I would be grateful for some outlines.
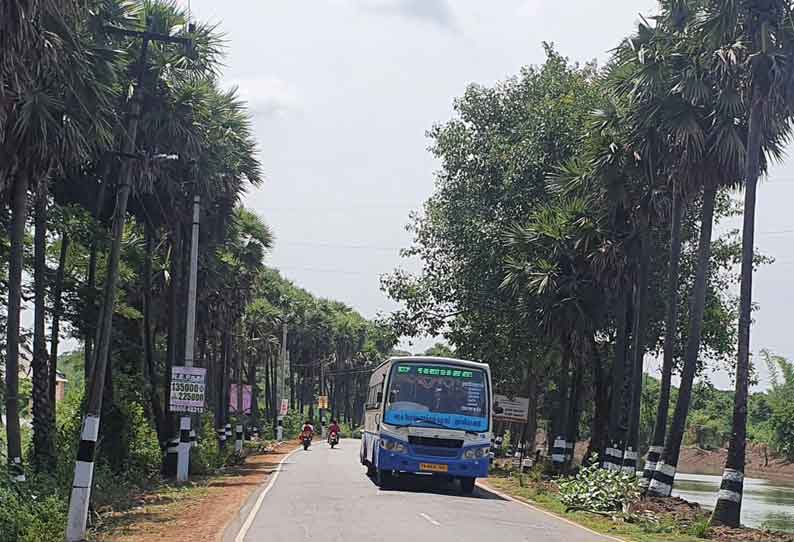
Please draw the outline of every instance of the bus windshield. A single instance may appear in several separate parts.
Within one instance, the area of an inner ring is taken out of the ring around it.
[[[392,369],[389,392],[386,396],[387,401],[384,422],[396,425],[433,426],[465,431],[483,432],[488,430],[488,392],[485,372],[479,369],[452,365],[412,363],[408,362],[395,364]]]

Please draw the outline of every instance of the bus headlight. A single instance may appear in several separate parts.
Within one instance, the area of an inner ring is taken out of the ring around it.
[[[407,446],[403,442],[387,439],[383,439],[383,437],[380,441],[380,447],[390,452],[398,453],[403,454],[407,452]]]
[[[463,455],[465,459],[479,459],[483,458],[486,454],[486,447],[481,447],[473,448],[473,447],[465,450]]]

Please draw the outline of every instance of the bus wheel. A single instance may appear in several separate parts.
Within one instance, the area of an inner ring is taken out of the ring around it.
[[[473,493],[475,486],[475,477],[460,477],[461,490],[463,494],[470,495]]]
[[[376,476],[376,485],[382,489],[388,488],[391,484],[392,480],[392,475],[391,471],[381,469],[377,469]]]

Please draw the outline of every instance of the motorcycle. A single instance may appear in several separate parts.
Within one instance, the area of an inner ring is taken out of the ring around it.
[[[301,436],[302,441],[304,450],[308,450],[312,440],[312,435],[308,432],[303,432]]]
[[[331,448],[333,449],[339,442],[339,437],[337,433],[338,432],[331,432],[330,434],[329,432],[328,442]]]

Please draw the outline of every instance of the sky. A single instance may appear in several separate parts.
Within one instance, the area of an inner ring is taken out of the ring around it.
[[[396,307],[379,289],[379,277],[397,267],[415,271],[420,263],[401,259],[398,252],[412,240],[405,228],[409,216],[431,193],[437,163],[429,153],[426,132],[433,124],[451,119],[453,101],[472,83],[490,85],[518,73],[522,66],[543,62],[542,41],[553,42],[561,53],[575,61],[605,60],[609,52],[641,17],[654,14],[654,0],[569,0],[563,4],[549,0],[333,0],[292,1],[190,0],[192,17],[219,24],[227,39],[227,53],[222,79],[224,86],[236,86],[250,106],[266,178],[264,185],[248,194],[243,204],[260,215],[273,227],[277,241],[268,262],[311,293],[345,302],[369,318]],[[775,168],[758,192],[757,244],[765,254],[775,257],[778,263],[756,272],[754,298],[759,305],[752,337],[753,352],[763,348],[794,358],[794,334],[790,329],[788,307],[793,300],[788,277],[794,269],[794,215],[786,204],[794,195],[794,161]],[[732,387],[729,375],[720,373],[710,377],[718,387]],[[404,346],[420,352],[434,342],[430,337]],[[716,231],[736,226],[728,223]]]

